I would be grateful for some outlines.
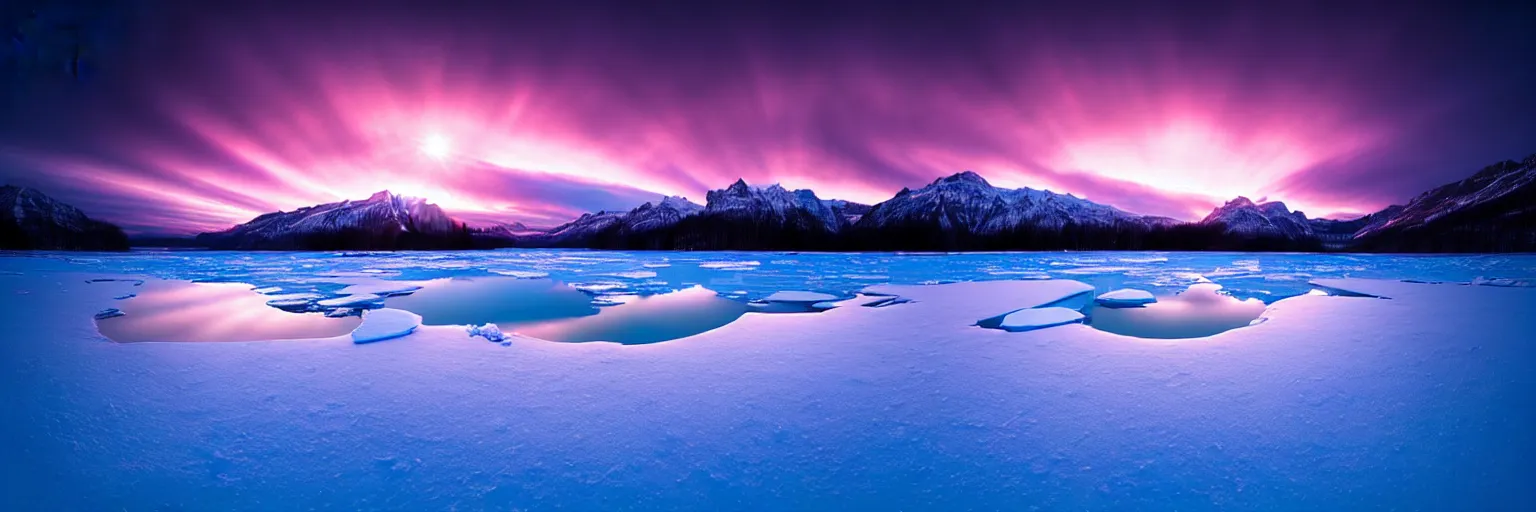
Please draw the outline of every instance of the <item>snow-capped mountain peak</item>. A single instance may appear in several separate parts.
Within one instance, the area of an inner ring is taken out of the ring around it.
[[[1200,224],[1223,224],[1227,233],[1248,237],[1275,237],[1296,240],[1315,237],[1312,226],[1301,211],[1292,212],[1283,202],[1276,201],[1257,203],[1246,197],[1240,196],[1216,208],[1202,220]]]
[[[953,183],[968,183],[983,186],[992,186],[983,177],[973,171],[967,170],[952,175],[936,179],[932,184]]]
[[[687,198],[680,196],[669,196],[662,199],[658,207],[670,208],[686,215],[694,214],[703,210],[704,206],[691,202]]]
[[[299,208],[291,212],[280,211],[261,215],[250,221],[224,231],[200,235],[198,239],[215,248],[246,249],[289,249],[318,248],[335,243],[356,249],[385,249],[413,247],[459,246],[460,242],[446,240],[462,234],[467,236],[467,228],[435,205],[422,198],[404,196],[384,190],[375,193],[361,201],[348,200]]]
[[[34,189],[7,185],[0,188],[0,206],[4,207],[6,213],[18,221],[42,220],[64,228],[75,229],[82,227],[88,220],[86,215],[79,209],[56,200]]]
[[[917,190],[904,189],[891,199],[874,206],[859,222],[860,227],[877,229],[895,226],[931,226],[943,230],[962,230],[969,233],[986,234],[1029,228],[1057,228],[1069,224],[1087,224],[1105,226],[1126,222],[1147,225],[1164,223],[1159,219],[1139,216],[1073,196],[1026,188],[1010,189],[995,187],[974,171],[965,171],[937,179],[928,185]]]
[[[796,221],[796,217],[807,215],[814,218],[821,228],[833,233],[841,227],[840,217],[821,201],[813,191],[805,189],[790,191],[778,184],[761,188],[749,186],[744,180],[739,179],[726,189],[714,190],[707,193],[705,211],[712,214],[732,216],[749,216],[781,223]]]
[[[633,232],[639,232],[651,230],[675,224],[683,218],[698,214],[704,210],[703,206],[693,203],[680,196],[669,196],[656,203],[647,202],[632,210],[620,220],[625,230]]]

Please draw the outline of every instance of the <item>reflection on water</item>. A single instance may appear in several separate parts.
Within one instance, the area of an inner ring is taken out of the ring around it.
[[[693,335],[725,325],[746,313],[745,303],[720,297],[712,291],[698,286],[675,292],[648,296],[624,295],[601,295],[599,302],[610,305],[601,308],[594,306],[592,296],[572,286],[545,279],[518,279],[502,277],[441,279],[421,282],[422,288],[411,295],[388,298],[385,305],[419,314],[427,325],[479,325],[492,322],[505,331],[547,340],[569,342],[608,341],[629,344],[654,343]]]
[[[676,339],[700,333],[726,325],[743,315],[748,309],[744,303],[720,297],[714,292],[698,286],[684,290],[645,297],[627,296],[621,298],[622,304],[603,308],[595,315],[541,322],[521,323],[496,322],[502,329],[545,340],[572,342],[607,341],[629,344],[646,344]]]
[[[387,307],[407,310],[422,316],[424,325],[477,325],[488,323],[511,325],[598,314],[598,309],[591,304],[592,297],[569,286],[546,279],[520,279],[504,277],[479,277],[475,278],[449,278],[418,282],[423,287],[410,295],[391,297],[385,301]]]
[[[1208,336],[1248,325],[1265,311],[1265,304],[1259,299],[1241,300],[1217,292],[1222,286],[1211,283],[1201,283],[1190,286],[1186,291],[1170,297],[1161,297],[1158,302],[1141,307],[1118,308],[1094,305],[1087,312],[1091,326],[1097,329],[1118,334],[1143,338],[1166,339],[1193,338]]]
[[[360,322],[359,318],[328,318],[320,313],[293,313],[267,306],[270,297],[253,292],[250,285],[238,283],[194,283],[183,281],[150,281],[136,291],[138,295],[116,302],[123,315],[97,320],[98,329],[105,337],[120,342],[169,341],[249,341],[332,337],[350,333]]]
[[[551,281],[494,277],[486,278],[448,278],[417,282],[422,287],[411,295],[388,297],[385,305],[421,315],[426,325],[479,325],[492,322],[507,331],[547,340],[570,342],[607,341],[629,344],[655,343],[701,333],[728,324],[748,311],[745,303],[721,297],[709,290],[698,286],[675,292],[648,296],[628,295],[603,295],[599,301],[610,306],[596,307],[592,296],[566,284]],[[289,297],[261,295],[242,283],[195,283],[183,281],[155,281],[144,286],[137,296],[117,302],[122,316],[99,315],[98,326],[102,334],[118,342],[161,341],[244,341],[333,337],[350,333],[361,321],[355,316],[332,318],[356,313],[348,308],[304,313],[315,296],[293,297],[294,306],[284,310]]]

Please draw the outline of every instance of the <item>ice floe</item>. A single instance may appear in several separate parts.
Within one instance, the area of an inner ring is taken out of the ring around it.
[[[1050,275],[1046,272],[1034,271],[1010,270],[989,270],[986,274],[994,276],[1005,277],[1010,279],[1031,280],[1043,280],[1050,279]]]
[[[627,271],[623,272],[616,272],[607,274],[605,275],[616,277],[631,279],[647,279],[656,277],[657,273],[653,271]]]
[[[339,293],[343,295],[352,295],[357,296],[372,295],[384,297],[407,294],[423,288],[415,283],[396,281],[380,281],[376,282],[354,284],[343,288]]]
[[[354,343],[360,344],[392,339],[408,335],[417,329],[421,324],[422,316],[403,310],[386,308],[368,311],[364,313],[362,322],[351,334]]]
[[[385,298],[379,295],[368,293],[365,294],[349,295],[322,300],[315,303],[323,307],[331,307],[352,306],[376,303],[381,301]]]
[[[490,269],[488,272],[504,276],[522,279],[535,279],[548,277],[550,273],[541,271],[513,270]]]
[[[1047,280],[1017,280],[961,282],[938,285],[876,285],[863,288],[862,293],[869,295],[886,295],[926,304],[929,311],[938,314],[1001,319],[1003,315],[1019,310],[1051,304],[1079,295],[1092,293],[1094,286],[1074,280],[1051,279]]]
[[[1506,278],[1488,278],[1481,276],[1477,276],[1469,284],[1483,286],[1506,287],[1528,287],[1533,286],[1531,282]]]
[[[1386,282],[1370,280],[1342,278],[1344,279],[1318,279],[1312,280],[1307,283],[1334,295],[1379,298],[1390,298],[1390,282]]]
[[[608,282],[598,282],[580,283],[572,284],[571,287],[584,292],[593,293],[601,293],[627,290],[629,286],[625,283],[606,281]]]
[[[748,270],[756,270],[762,263],[758,261],[712,261],[699,263],[698,267],[702,269],[725,270],[739,271]]]
[[[996,328],[1011,332],[1022,332],[1082,322],[1085,317],[1079,312],[1072,309],[1060,307],[1045,307],[1019,310],[1003,316],[1000,321],[996,324]]]
[[[806,303],[813,303],[837,300],[839,297],[829,294],[816,292],[802,291],[778,291],[761,300],[765,302]]]
[[[1156,302],[1157,300],[1151,292],[1137,289],[1119,289],[1098,295],[1095,300],[1100,304],[1113,307],[1128,307],[1139,306]]]
[[[142,279],[124,278],[95,278],[84,281],[89,284],[112,282],[125,282],[130,283],[134,286],[141,286],[146,282]]]
[[[294,294],[279,296],[273,298],[266,301],[266,305],[272,307],[287,310],[305,310],[322,296],[315,294],[304,293],[302,294]]]
[[[862,304],[862,306],[867,307],[877,308],[903,304],[912,302],[912,300],[903,297],[887,296],[885,297],[880,297],[873,301]]]

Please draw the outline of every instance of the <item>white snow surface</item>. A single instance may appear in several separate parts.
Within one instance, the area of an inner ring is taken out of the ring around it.
[[[350,334],[354,343],[359,344],[368,343],[402,337],[412,333],[421,325],[422,317],[414,313],[397,309],[385,308],[364,312],[362,323]]]
[[[0,276],[0,323],[8,327],[1,351],[0,510],[506,509],[1047,510],[1509,510],[1536,500],[1536,435],[1536,344],[1531,344],[1536,289],[1383,282],[1393,300],[1306,295],[1274,302],[1260,324],[1196,340],[1144,341],[1089,329],[1059,328],[1017,333],[971,327],[976,318],[1049,302],[1069,291],[1074,281],[1013,281],[925,286],[874,286],[915,300],[885,308],[843,307],[812,315],[749,315],[721,328],[684,339],[651,345],[571,344],[512,338],[516,351],[465,337],[462,326],[424,326],[399,341],[354,346],[347,337],[280,342],[114,344],[97,335],[90,314],[112,305],[123,286],[88,285],[49,271]]]
[[[1156,302],[1157,300],[1151,292],[1137,289],[1120,289],[1097,295],[1096,300],[1101,304],[1119,306],[1125,306],[1142,305]]]
[[[1084,315],[1075,310],[1063,307],[1044,307],[1019,310],[1004,316],[998,326],[1000,329],[1011,332],[1022,332],[1064,325],[1083,321]]]

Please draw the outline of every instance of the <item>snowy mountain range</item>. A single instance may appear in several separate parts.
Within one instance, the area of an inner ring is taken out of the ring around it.
[[[777,184],[762,188],[749,186],[744,180],[738,180],[725,189],[711,191],[706,195],[707,203],[704,213],[721,217],[779,224],[789,224],[808,229],[820,229],[830,233],[838,231],[846,224],[846,220],[818,197],[813,191],[804,189],[790,191]]]
[[[1352,220],[1311,219],[1279,202],[1257,202],[1241,196],[1219,206],[1199,222],[1186,223],[1163,217],[1139,215],[1067,194],[1027,188],[997,188],[972,171],[940,178],[917,190],[905,189],[875,206],[819,197],[811,190],[789,190],[780,185],[754,186],[741,180],[707,193],[704,206],[674,195],[629,210],[591,212],[549,230],[533,229],[515,222],[470,229],[427,201],[380,191],[363,201],[346,201],[266,214],[228,230],[198,235],[196,244],[219,249],[427,249],[518,246],[701,250],[754,249],[813,250],[966,250],[1051,249],[1469,251],[1536,251],[1536,156],[1486,167],[1469,178],[1428,191],[1409,202]],[[21,226],[39,233],[37,225],[55,226],[45,238],[59,239],[54,233],[83,231],[92,222],[77,210],[25,189],[6,187],[0,197],[5,213],[8,247],[19,247]]]
[[[91,219],[79,209],[56,200],[34,189],[11,186],[0,187],[0,249],[27,250],[128,250],[128,239],[120,228],[112,224]]]
[[[1505,161],[1485,167],[1469,178],[1427,191],[1402,206],[1395,206],[1376,214],[1377,219],[1361,228],[1353,237],[1357,247],[1368,250],[1456,252],[1471,251],[1523,252],[1536,251],[1536,154],[1519,161]]]
[[[572,221],[561,225],[542,233],[531,233],[505,240],[501,245],[579,247],[584,247],[594,243],[598,237],[606,235],[619,236],[654,231],[674,225],[683,219],[701,213],[705,208],[682,197],[670,196],[656,202],[647,202],[627,212],[605,211],[584,214]]]
[[[864,204],[838,199],[826,199],[821,202],[836,214],[851,224],[857,223],[860,219],[872,209],[871,205]]]
[[[1170,218],[1137,215],[1070,195],[1031,189],[1006,189],[993,186],[974,172],[964,172],[940,179],[916,191],[905,189],[889,200],[873,206],[835,199],[821,199],[812,190],[790,190],[776,184],[760,188],[739,180],[724,188],[708,192],[703,207],[675,196],[625,212],[593,212],[543,233],[506,239],[503,245],[615,248],[730,249],[758,248],[827,250],[902,249],[968,249],[984,239],[1067,229],[1114,232],[1165,229],[1179,224]],[[915,245],[902,242],[915,237],[934,240]]]
[[[857,228],[871,230],[918,226],[983,235],[996,234],[1027,227],[1038,229],[1059,229],[1069,224],[1108,227],[1125,224],[1146,227],[1170,225],[1177,222],[1168,218],[1137,215],[1070,195],[1026,188],[1008,189],[994,187],[975,172],[966,171],[939,179],[915,191],[904,188],[891,199],[874,206],[858,220]]]
[[[1403,209],[1403,205],[1392,205],[1380,211],[1357,218],[1346,220],[1322,219],[1309,219],[1310,226],[1324,248],[1334,250],[1341,250],[1351,248],[1355,243],[1355,236],[1364,231],[1380,225],[1399,215]]]
[[[1536,191],[1536,156],[1521,162],[1506,162],[1489,167],[1466,180],[1427,192],[1405,206],[1396,206],[1353,220],[1311,219],[1278,201],[1258,202],[1240,196],[1220,206],[1198,222],[1184,223],[1170,218],[1140,215],[1066,194],[1028,188],[1010,189],[995,187],[970,170],[941,178],[917,190],[903,189],[890,199],[872,206],[833,199],[821,199],[811,190],[789,190],[777,185],[756,188],[740,180],[723,189],[708,192],[704,207],[675,197],[624,212],[592,212],[546,233],[504,239],[506,245],[670,249],[952,250],[993,249],[1119,249],[1330,250],[1459,250],[1423,243],[1424,236],[1447,227],[1501,240],[1498,244],[1455,242],[1479,250],[1513,250],[1506,247],[1533,247],[1536,229],[1530,227],[1532,196]]]
[[[1267,237],[1292,240],[1310,239],[1316,236],[1309,221],[1301,211],[1290,211],[1285,204],[1277,201],[1256,203],[1246,197],[1239,196],[1214,210],[1198,223],[1205,225],[1220,225],[1226,234],[1248,238],[1256,238]]]
[[[199,234],[196,241],[210,248],[236,250],[378,250],[467,248],[471,246],[469,228],[445,213],[441,208],[422,199],[381,191],[362,201],[345,201],[300,208],[291,212],[277,212],[261,215],[248,222],[223,231]]]
[[[765,187],[755,187],[740,179],[728,187],[707,192],[705,205],[696,204],[682,197],[667,197],[657,202],[648,202],[627,212],[600,211],[586,214],[545,233],[505,239],[502,245],[563,247],[727,249],[764,243],[763,238],[775,239],[789,233],[810,233],[829,235],[843,229],[862,212],[863,205],[841,201],[823,201],[810,190],[788,190],[776,184]]]

